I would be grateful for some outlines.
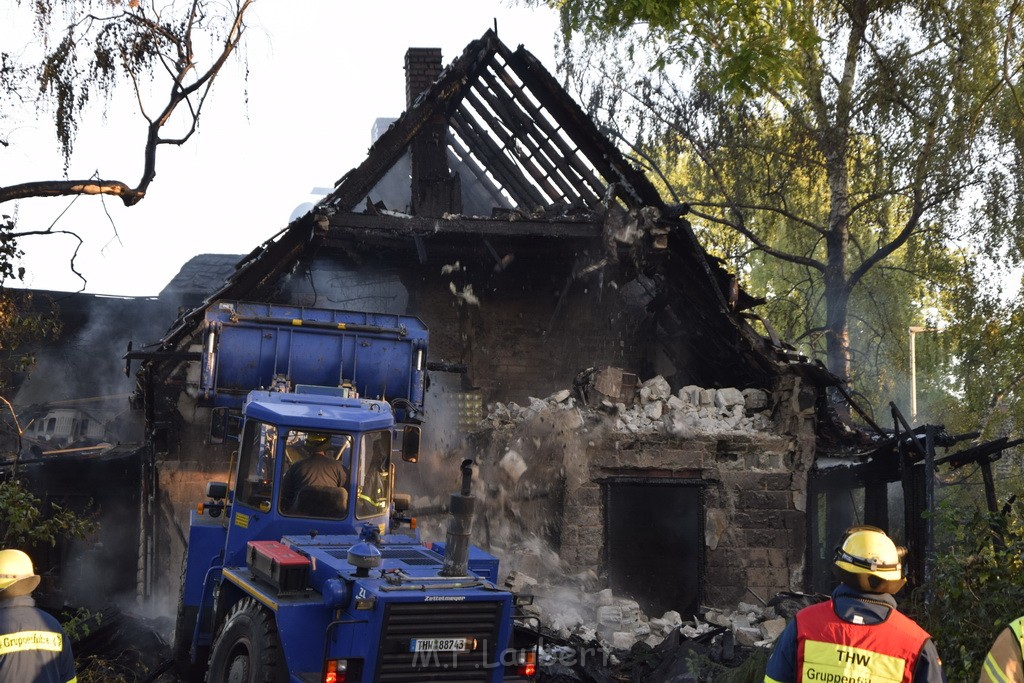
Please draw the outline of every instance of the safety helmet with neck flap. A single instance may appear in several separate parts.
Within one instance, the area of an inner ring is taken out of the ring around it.
[[[904,548],[898,546],[879,528],[866,525],[860,525],[849,528],[834,555],[833,574],[841,582],[857,590],[868,593],[895,594],[904,587],[906,581],[903,570],[903,559],[906,552]]]

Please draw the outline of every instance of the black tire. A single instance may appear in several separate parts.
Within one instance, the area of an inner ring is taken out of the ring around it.
[[[285,683],[289,679],[275,620],[271,613],[252,598],[246,596],[230,609],[214,642],[210,659],[207,682],[212,683]]]
[[[198,611],[195,607],[186,607],[179,601],[176,624],[173,651],[175,667],[180,678],[188,683],[203,683],[205,676],[206,664],[208,656],[208,648],[199,648],[197,659],[194,664],[191,660],[190,648]]]
[[[198,607],[185,607],[184,600],[185,570],[187,564],[187,549],[183,555],[181,579],[179,583],[179,595],[172,652],[176,671],[180,679],[188,683],[204,683],[209,651],[209,647],[199,647],[195,664],[191,660],[190,651],[196,623],[198,616]]]

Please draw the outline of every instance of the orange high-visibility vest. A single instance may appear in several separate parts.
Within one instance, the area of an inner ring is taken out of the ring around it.
[[[875,624],[854,624],[841,619],[835,612],[832,599],[801,610],[796,617],[797,627],[798,683],[911,683],[917,659],[925,643],[931,637],[919,625],[896,610],[891,609],[885,621]]]

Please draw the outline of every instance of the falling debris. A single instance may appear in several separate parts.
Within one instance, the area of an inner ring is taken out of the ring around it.
[[[449,288],[452,294],[460,301],[468,305],[479,306],[481,301],[474,295],[472,285],[467,283],[460,291],[456,286],[454,282],[449,282]]]

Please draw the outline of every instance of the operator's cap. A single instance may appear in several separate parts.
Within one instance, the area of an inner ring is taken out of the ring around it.
[[[30,594],[40,584],[40,577],[34,573],[32,562],[28,555],[22,551],[15,549],[0,550],[0,598],[18,597]]]
[[[319,432],[310,432],[306,438],[306,445],[311,448],[324,448],[330,445],[330,434]]]

